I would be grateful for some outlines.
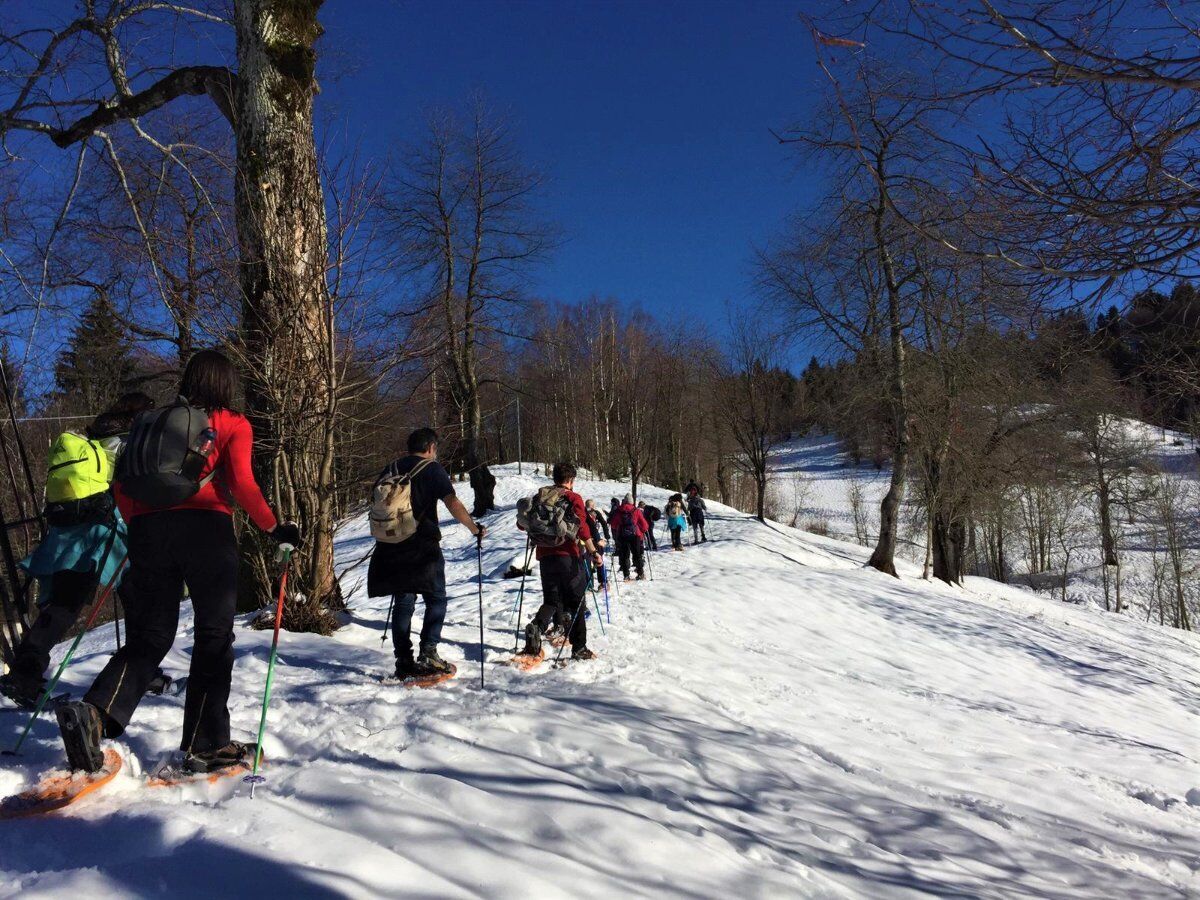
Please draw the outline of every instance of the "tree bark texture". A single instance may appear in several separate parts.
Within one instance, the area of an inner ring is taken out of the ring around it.
[[[305,546],[293,564],[293,586],[311,615],[326,604],[341,605],[333,568],[333,415],[336,404],[332,309],[326,277],[328,261],[326,217],[313,129],[316,53],[313,45],[323,31],[316,18],[322,0],[238,0],[235,12],[239,69],[235,114],[237,161],[235,200],[243,310],[242,337],[247,368],[247,409],[263,452],[256,453],[256,470],[263,483],[273,485],[273,502],[281,518],[297,520],[305,533]],[[273,568],[260,542],[248,567],[258,597],[268,596]]]

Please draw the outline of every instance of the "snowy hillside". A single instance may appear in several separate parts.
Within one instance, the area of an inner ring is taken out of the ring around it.
[[[524,546],[512,523],[514,501],[542,482],[503,466],[484,559],[488,685],[479,689],[474,546],[462,528],[446,529],[451,606],[443,654],[460,665],[457,681],[422,692],[377,683],[391,667],[390,646],[379,643],[387,602],[364,597],[362,568],[344,577],[353,610],[350,623],[331,638],[284,634],[266,747],[269,781],[253,801],[238,783],[153,791],[125,772],[113,786],[62,814],[0,826],[0,892],[7,896],[460,896],[525,898],[647,896],[724,897],[1182,897],[1200,894],[1200,639],[975,579],[962,591],[863,569],[864,549],[777,525],[765,526],[712,502],[711,543],[653,555],[654,582],[623,586],[605,636],[591,620],[597,661],[527,675],[496,664],[513,650],[510,614],[518,583],[497,578]],[[123,747],[144,769],[175,747],[181,714],[179,698],[147,698]],[[264,674],[269,633],[238,633],[233,718],[243,737],[251,735]],[[0,793],[13,793],[60,760],[53,723],[40,722],[28,754],[0,768]],[[67,681],[78,691],[101,666],[112,638],[106,629],[90,636]],[[338,558],[348,566],[369,546],[362,522],[341,531]],[[587,483],[580,492],[602,501],[625,490],[619,484]],[[177,675],[188,664],[186,638],[166,661]],[[2,715],[0,741],[12,742],[20,717]]]
[[[772,464],[769,505],[777,521],[862,544],[871,544],[878,534],[880,501],[888,488],[890,468],[877,469],[869,463],[854,465],[834,435],[816,435],[790,441],[779,449]],[[1121,514],[1114,519],[1121,559],[1124,598],[1129,614],[1146,618],[1149,613],[1146,599],[1154,595],[1156,570],[1160,591],[1170,592],[1164,584],[1166,563],[1162,546],[1163,536],[1152,527],[1153,505],[1142,499],[1142,513],[1134,523]],[[1122,439],[1137,448],[1146,463],[1180,486],[1179,506],[1184,510],[1193,509],[1200,498],[1200,459],[1188,436],[1128,419],[1116,421]],[[1097,609],[1104,609],[1104,575],[1095,511],[1085,491],[1073,511],[1067,601]],[[1031,578],[1017,521],[1007,543],[1015,580],[1061,600],[1061,555],[1056,552],[1051,569]],[[915,487],[910,484],[907,507],[903,513],[899,554],[919,564],[925,557],[924,516],[912,506]]]

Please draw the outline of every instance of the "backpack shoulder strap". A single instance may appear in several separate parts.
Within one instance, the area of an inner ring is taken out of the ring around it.
[[[426,458],[416,465],[407,473],[400,477],[409,483],[422,471],[435,461],[430,458]]]

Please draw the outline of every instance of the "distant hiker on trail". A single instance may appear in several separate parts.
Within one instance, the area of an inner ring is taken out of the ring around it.
[[[595,566],[603,566],[603,558],[593,539],[584,500],[573,490],[577,469],[567,461],[554,464],[552,475],[554,484],[540,489],[534,497],[523,500],[518,504],[518,527],[527,533],[536,549],[543,592],[543,603],[526,629],[526,643],[522,653],[533,657],[542,652],[542,636],[556,620],[565,622],[574,660],[594,659],[595,655],[587,646],[585,605],[588,586],[588,576],[582,560],[580,545],[589,553]]]
[[[631,556],[638,580],[644,580],[644,539],[649,527],[641,510],[634,506],[632,495],[626,494],[624,501],[610,517],[610,524],[617,546],[621,569],[624,580],[630,581],[630,562]]]
[[[0,679],[0,692],[22,707],[34,709],[43,692],[52,648],[65,636],[102,584],[119,590],[124,574],[123,562],[127,552],[127,526],[116,508],[110,485],[116,461],[135,416],[153,407],[155,402],[143,392],[123,394],[108,411],[100,414],[81,435],[68,431],[59,436],[49,450],[45,513],[49,527],[44,540],[20,565],[39,582],[40,613],[15,649],[11,671]]]
[[[613,556],[617,556],[617,543],[615,531],[612,531],[612,515],[616,513],[620,506],[620,500],[614,496],[610,502],[610,507],[607,516],[610,530],[612,534],[611,552]]]
[[[639,501],[638,506],[647,522],[648,528],[646,539],[646,549],[657,551],[658,547],[655,532],[655,523],[661,519],[662,513],[660,509],[656,506],[648,505],[643,501]]]
[[[708,541],[704,531],[706,512],[706,505],[698,489],[694,488],[689,493],[687,502],[688,514],[693,532],[694,544]]]
[[[693,492],[699,495],[703,494],[702,486],[698,484],[693,477],[684,488],[682,493],[685,495],[689,495]]]
[[[453,517],[480,541],[487,529],[475,522],[455,493],[449,474],[437,460],[438,436],[432,428],[421,428],[411,433],[407,440],[408,454],[392,462],[376,479],[370,515],[372,534],[377,540],[368,570],[368,596],[394,596],[392,629],[397,678],[403,679],[451,673],[454,667],[439,657],[438,650],[447,607],[445,561],[440,544],[437,504],[440,500]],[[411,630],[417,595],[421,594],[425,605],[418,652],[414,660]]]
[[[599,587],[605,587],[607,583],[607,567],[603,562],[605,551],[611,541],[611,536],[607,519],[604,515],[596,506],[595,501],[588,499],[585,504],[588,520],[588,524],[598,551],[601,556],[601,563],[596,569],[597,583]],[[598,536],[602,533],[603,537]]]
[[[667,504],[666,513],[673,549],[678,552],[683,552],[682,539],[682,532],[687,526],[687,521],[682,496],[674,493]]]
[[[101,737],[120,737],[174,642],[185,586],[194,610],[194,636],[180,747],[185,754],[184,769],[193,772],[217,771],[250,758],[256,747],[231,740],[228,701],[234,657],[233,651],[239,558],[232,517],[234,501],[247,512],[253,523],[280,543],[298,547],[302,535],[294,523],[278,523],[254,478],[251,467],[252,430],[247,418],[231,409],[239,383],[234,363],[215,350],[197,352],[185,367],[177,399],[168,406],[145,412],[136,419],[117,467],[113,494],[128,525],[129,565],[126,613],[128,640],[103,669],[82,701],[60,705],[56,714],[71,768],[94,772],[102,766]]]
[[[598,508],[594,500],[588,499],[585,504],[589,525],[598,548],[606,547],[611,539],[609,526],[607,518]],[[599,537],[601,533],[603,537]]]

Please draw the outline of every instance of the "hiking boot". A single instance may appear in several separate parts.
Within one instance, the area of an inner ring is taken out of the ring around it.
[[[255,743],[232,741],[223,747],[215,750],[185,754],[181,769],[188,774],[201,774],[219,772],[240,764],[252,765],[257,748]]]
[[[158,695],[163,695],[172,683],[172,677],[168,675],[159,667],[156,674],[147,687],[147,693]]]
[[[422,676],[448,674],[454,672],[454,667],[449,663],[441,659],[435,647],[420,651],[415,664],[415,675]]]
[[[103,768],[104,758],[100,745],[103,735],[103,724],[99,710],[89,703],[78,701],[65,703],[57,707],[55,712],[70,768],[92,773]]]
[[[401,680],[415,676],[417,673],[416,664],[411,654],[405,657],[399,657],[396,661],[395,677]]]
[[[540,629],[535,621],[531,621],[525,630],[526,638],[526,643],[521,655],[536,656],[541,653],[542,647],[542,635]]]
[[[13,671],[0,678],[0,694],[8,698],[20,708],[28,710],[34,710],[44,691],[44,680],[40,678],[32,678]]]
[[[641,581],[646,580],[646,575],[643,573],[639,573],[636,579],[637,581]]]
[[[573,649],[571,657],[574,660],[579,660],[583,661],[595,659],[597,655],[587,647],[583,647],[578,649]]]

